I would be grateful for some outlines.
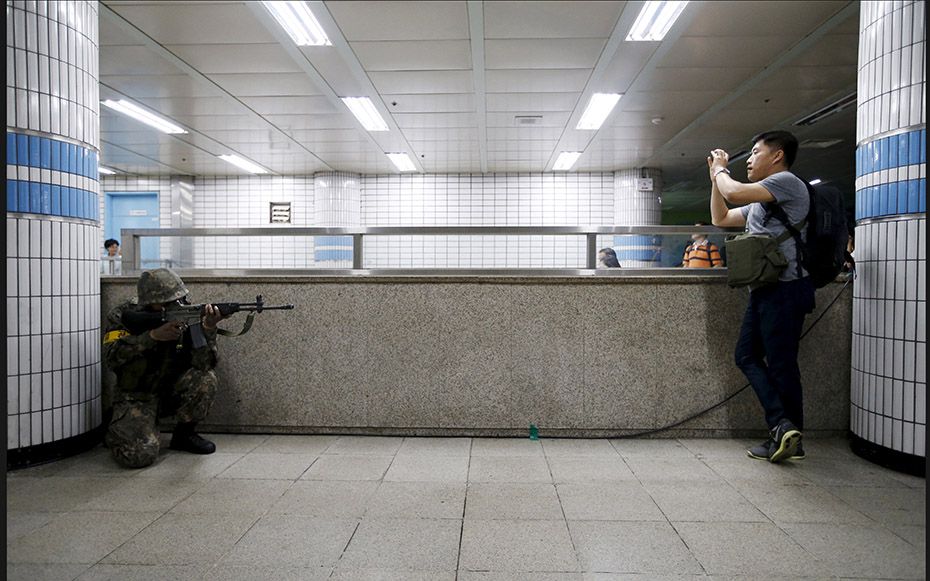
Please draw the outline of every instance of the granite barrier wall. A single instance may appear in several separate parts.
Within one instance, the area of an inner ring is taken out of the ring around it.
[[[262,313],[248,334],[235,338],[221,337],[218,373],[223,385],[203,431],[283,433],[354,433],[424,435],[525,435],[533,423],[543,435],[603,437],[630,434],[671,424],[722,400],[747,383],[733,362],[732,354],[748,293],[728,288],[722,278],[676,279],[596,277],[521,278],[407,277],[241,277],[222,282],[207,277],[186,277],[194,302],[245,302],[261,292],[267,303],[295,303],[297,310]],[[850,396],[851,288],[846,288],[832,309],[802,343],[800,360],[805,390],[806,432],[810,435],[845,435],[849,425]],[[694,437],[755,436],[765,431],[760,407],[750,387],[720,408],[655,437]],[[135,292],[135,278],[121,277],[101,281],[102,313]],[[818,292],[818,307],[808,325],[844,287],[833,283]],[[236,332],[245,315],[238,314],[220,325]]]

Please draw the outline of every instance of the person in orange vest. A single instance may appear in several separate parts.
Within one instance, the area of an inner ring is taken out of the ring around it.
[[[704,234],[700,233],[696,233],[692,235],[692,243],[685,249],[682,261],[682,267],[689,268],[707,268],[720,267],[724,266],[718,246],[710,242]],[[706,226],[705,222],[697,222],[695,226]]]

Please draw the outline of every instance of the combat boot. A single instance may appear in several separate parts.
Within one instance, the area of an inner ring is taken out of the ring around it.
[[[216,448],[215,444],[194,432],[195,424],[191,423],[179,423],[174,430],[169,447],[174,450],[184,451],[196,454],[211,454],[215,452]]]

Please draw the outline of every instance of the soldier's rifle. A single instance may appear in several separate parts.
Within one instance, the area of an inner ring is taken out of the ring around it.
[[[271,310],[290,310],[296,308],[291,304],[268,306],[264,303],[262,295],[257,295],[255,302],[249,303],[226,302],[222,303],[189,304],[180,300],[167,304],[162,311],[148,311],[141,309],[126,310],[122,315],[122,323],[131,334],[136,335],[155,329],[169,322],[181,322],[185,328],[190,330],[193,348],[200,348],[207,345],[202,325],[202,319],[206,314],[206,306],[210,304],[225,318],[237,312],[249,312],[248,316],[242,330],[237,333],[218,328],[218,334],[229,336],[238,336],[247,332],[251,327],[255,313]],[[178,344],[180,349],[183,338],[183,334]]]

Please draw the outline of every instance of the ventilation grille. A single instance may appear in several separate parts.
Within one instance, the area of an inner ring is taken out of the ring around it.
[[[514,118],[516,126],[523,126],[538,125],[542,123],[543,117],[540,115],[535,115],[533,116],[515,116]]]
[[[842,139],[809,139],[800,143],[799,147],[803,149],[825,149],[842,142]]]
[[[794,125],[799,126],[809,126],[815,124],[820,121],[829,116],[839,112],[856,103],[857,97],[857,93],[853,92],[809,115],[795,122]]]

